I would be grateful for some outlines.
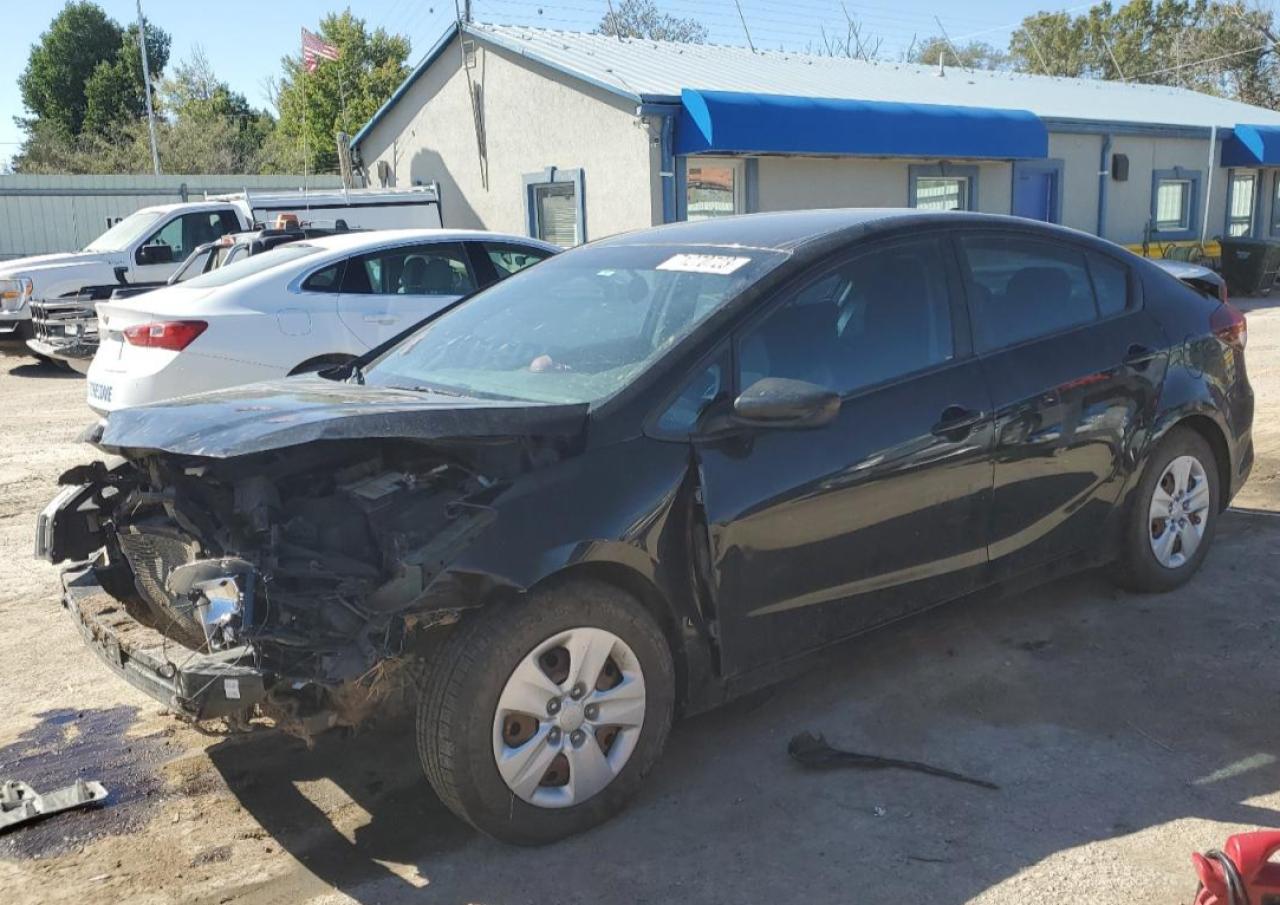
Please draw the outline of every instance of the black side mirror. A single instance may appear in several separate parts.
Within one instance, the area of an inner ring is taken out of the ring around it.
[[[173,247],[158,243],[141,246],[136,253],[136,261],[138,265],[171,264],[174,260]]]
[[[739,420],[761,426],[801,428],[820,427],[834,420],[840,411],[841,401],[839,394],[824,387],[803,381],[771,377],[761,379],[746,389],[735,401],[733,407],[734,413]]]

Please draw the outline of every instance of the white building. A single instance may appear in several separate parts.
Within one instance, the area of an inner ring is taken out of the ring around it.
[[[439,181],[447,225],[524,232],[567,245],[638,227],[728,213],[843,206],[932,206],[1027,216],[1061,223],[1131,245],[1150,237],[1156,247],[1222,235],[1280,236],[1280,113],[1176,88],[830,58],[721,46],[669,43],[519,27],[455,24],[352,141],[373,181],[395,186]]]

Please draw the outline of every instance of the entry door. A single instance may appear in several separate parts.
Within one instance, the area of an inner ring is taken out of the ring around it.
[[[1048,222],[1060,222],[1060,212],[1058,206],[1060,172],[1056,165],[1034,162],[1019,161],[1014,163],[1012,213],[1016,216]]]
[[[725,669],[733,675],[815,647],[974,589],[984,576],[991,483],[991,411],[980,368],[956,337],[952,269],[942,239],[916,238],[859,254],[791,292],[736,337],[736,388],[739,392],[764,376],[804,380],[845,394],[838,419],[819,429],[762,428],[693,440],[702,480]]]
[[[372,348],[475,289],[476,281],[462,243],[440,242],[395,247],[357,256],[347,262],[338,301],[338,310],[342,322],[364,346]]]
[[[1158,323],[1142,310],[1133,274],[1119,258],[1060,240],[987,232],[959,236],[962,264],[966,269],[975,340],[995,408],[994,495],[989,549],[994,579],[1002,579],[1080,551],[1093,551],[1105,538],[1108,522],[1127,472],[1135,436],[1151,423],[1164,370],[1166,340]]]

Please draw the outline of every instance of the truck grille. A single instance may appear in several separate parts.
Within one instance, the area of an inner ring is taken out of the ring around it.
[[[98,328],[96,314],[92,302],[81,296],[68,299],[31,301],[33,334],[36,339],[75,357],[90,357],[98,343]]]

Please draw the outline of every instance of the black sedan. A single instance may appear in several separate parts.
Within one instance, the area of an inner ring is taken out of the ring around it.
[[[1218,518],[1251,469],[1253,396],[1244,371],[1245,318],[1151,264],[1091,236],[1016,219],[949,213],[844,210],[762,215],[663,227],[604,240],[554,258],[476,295],[344,371],[192,397],[116,413],[94,442],[117,459],[75,468],[38,523],[37,552],[65,566],[65,605],[89,641],[120,674],[194,720],[265,715],[299,734],[354,722],[400,701],[416,708],[421,759],[429,780],[447,806],[488,834],[519,843],[540,843],[588,828],[618,810],[658,759],[674,715],[701,711],[777,676],[784,661],[979,589],[1110,563],[1125,587],[1159,592],[1187,582],[1208,554]]]

